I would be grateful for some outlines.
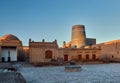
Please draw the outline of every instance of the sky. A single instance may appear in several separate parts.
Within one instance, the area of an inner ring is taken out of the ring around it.
[[[71,30],[73,25],[77,25],[80,24],[85,25],[85,29],[87,38],[95,38],[97,39],[97,43],[100,43],[113,40],[120,39],[120,0],[0,0],[0,37],[1,37],[6,34],[12,34],[18,37],[23,43],[23,45],[28,46],[28,42],[29,38],[30,38],[35,41],[39,42],[43,40],[44,38],[46,42],[51,42],[55,40],[55,38],[58,42],[58,45],[61,46],[63,41],[67,42],[71,40]]]

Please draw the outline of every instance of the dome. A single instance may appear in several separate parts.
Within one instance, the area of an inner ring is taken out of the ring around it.
[[[3,36],[0,38],[0,40],[6,40],[4,41],[8,40],[11,40],[20,41],[17,37],[11,34],[7,34]]]

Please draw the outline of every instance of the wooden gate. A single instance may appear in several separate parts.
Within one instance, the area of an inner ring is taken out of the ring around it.
[[[64,55],[64,61],[68,61],[68,55]]]

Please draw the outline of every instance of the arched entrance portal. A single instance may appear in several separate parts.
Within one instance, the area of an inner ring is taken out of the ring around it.
[[[48,59],[52,59],[52,51],[51,50],[47,50],[45,53],[45,58]]]
[[[1,49],[2,53],[1,51],[2,58],[2,62],[6,61],[5,62],[9,61],[7,62],[13,61],[17,61],[17,54],[16,47],[4,47],[6,46],[2,47],[2,51]]]

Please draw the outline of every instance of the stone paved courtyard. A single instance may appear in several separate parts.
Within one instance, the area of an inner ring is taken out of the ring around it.
[[[19,70],[22,74],[25,79],[26,79],[27,83],[120,83],[120,64],[114,63],[110,63],[112,64],[102,64],[86,65],[81,65],[82,69],[81,71],[77,72],[65,72],[64,70],[64,66],[52,67],[32,67],[20,68]]]

